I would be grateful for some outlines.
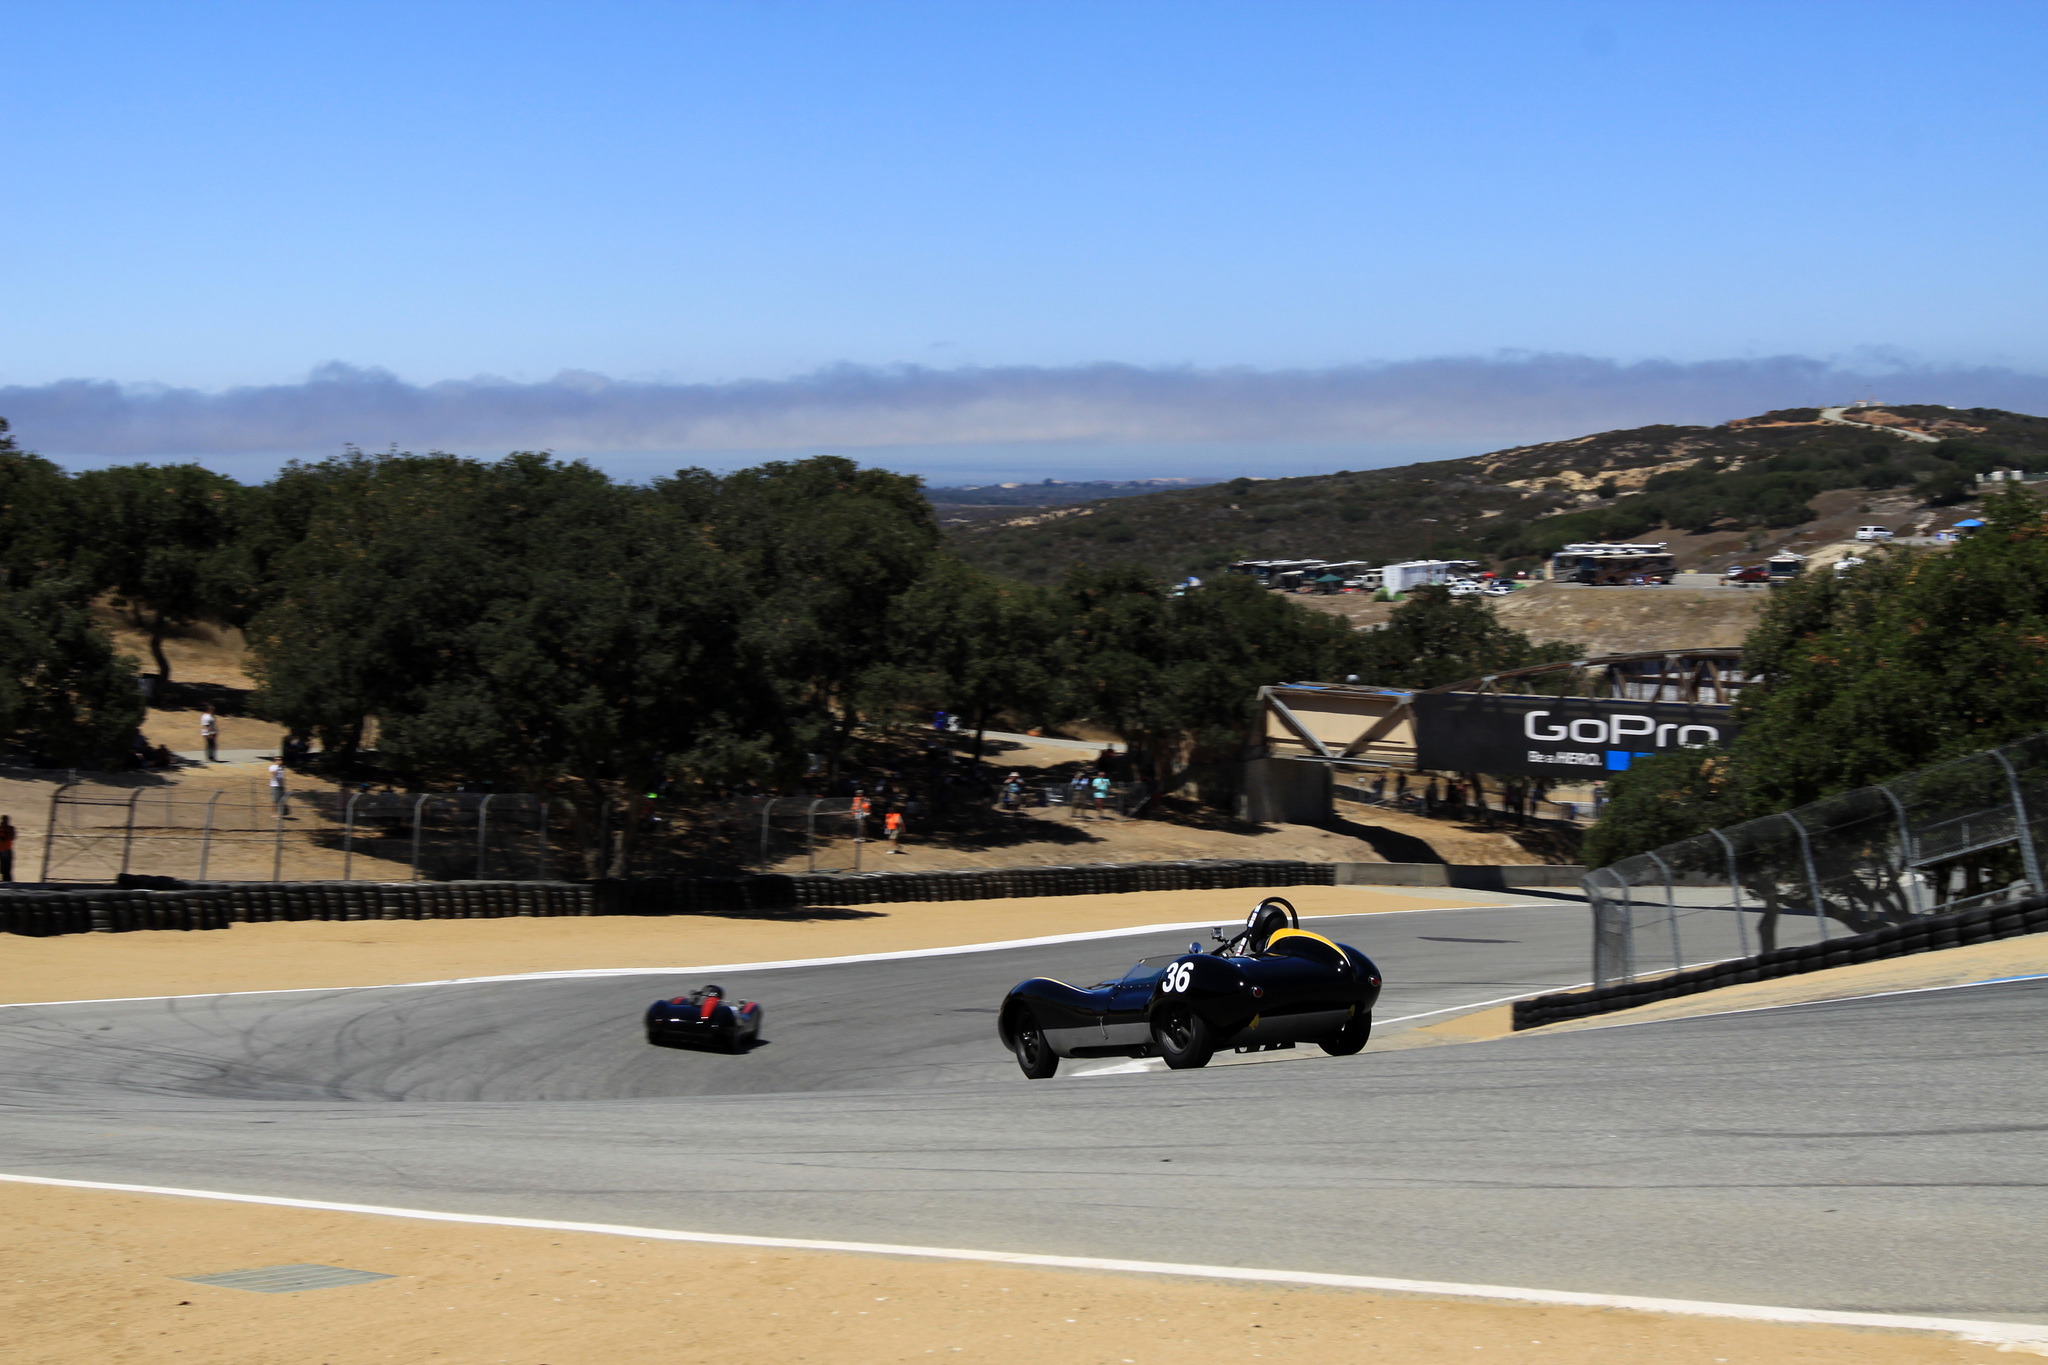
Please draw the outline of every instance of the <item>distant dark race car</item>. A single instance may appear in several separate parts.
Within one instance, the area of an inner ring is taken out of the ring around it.
[[[1027,979],[1008,992],[998,1019],[999,1036],[1029,1079],[1052,1077],[1061,1058],[1160,1057],[1170,1069],[1202,1068],[1221,1048],[1250,1053],[1312,1042],[1334,1056],[1352,1055],[1365,1047],[1383,978],[1365,953],[1301,928],[1295,908],[1282,897],[1262,899],[1235,935],[1213,932],[1220,945],[1205,954],[1197,942],[1184,953],[1145,957],[1121,975],[1084,989],[1046,978]]]
[[[723,988],[713,983],[689,994],[655,1001],[646,1012],[645,1023],[648,1042],[655,1045],[712,1047],[739,1054],[759,1038],[763,1015],[759,1003],[727,1000]]]

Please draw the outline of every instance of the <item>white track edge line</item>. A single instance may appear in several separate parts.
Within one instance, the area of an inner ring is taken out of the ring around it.
[[[459,1213],[250,1194],[0,1173],[0,1182],[65,1188],[188,1198],[426,1221],[594,1234],[691,1243],[877,1255],[1379,1291],[1403,1294],[1596,1308],[1801,1325],[1829,1325],[1948,1335],[1979,1343],[2048,1347],[2048,1325],[1723,1303],[1312,1272],[813,1239],[748,1236],[599,1223]]]
[[[763,971],[882,962],[1010,950],[1214,927],[1215,918],[1192,921],[1155,924],[1004,941],[816,958],[671,967],[595,968],[376,984],[189,993],[173,995],[18,1002],[0,1002],[0,1009],[225,998],[234,996],[386,990],[547,980]],[[1377,912],[1302,916],[1304,920],[1342,919],[1513,909],[1541,908],[1521,904],[1431,907]]]
[[[1450,1007],[1392,1019],[1374,1021],[1375,1030],[1389,1025],[1451,1013],[1472,1012],[1500,1004],[1513,1002],[1558,992],[1577,990],[1594,984],[1593,981],[1547,988],[1512,996]]]
[[[1565,1032],[1596,1031],[1626,1027],[1687,1022],[1697,1020],[1731,1017],[1739,1015],[1924,993],[1929,993],[2048,979],[2048,973],[2033,973],[1975,981],[1948,983],[1939,985],[1870,992],[1854,995],[1825,997],[1812,1000],[1783,1002],[1689,1015],[1677,1015],[1656,1019],[1617,1020],[1583,1029],[1561,1030],[1556,1034],[1545,1035],[1538,1029],[1510,1037],[1561,1036]],[[1650,1008],[1663,1002],[1653,1002],[1640,1008]]]

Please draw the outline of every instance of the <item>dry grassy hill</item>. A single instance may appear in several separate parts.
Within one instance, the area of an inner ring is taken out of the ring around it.
[[[1618,538],[1668,540],[1694,563],[1724,562],[1792,541],[1817,520],[1863,515],[1866,504],[1882,503],[1884,515],[1910,519],[1967,498],[1975,472],[2002,466],[2048,471],[2048,419],[1998,410],[1897,407],[1832,416],[1814,408],[1779,411],[1715,426],[1652,426],[1517,447],[1467,459],[1289,479],[1240,479],[1207,487],[1038,509],[951,526],[951,541],[961,555],[998,575],[1050,583],[1074,565],[1136,564],[1164,578],[1211,570],[1240,558],[1301,556],[1386,562],[1425,555],[1481,559],[1501,566],[1530,565],[1567,540]]]

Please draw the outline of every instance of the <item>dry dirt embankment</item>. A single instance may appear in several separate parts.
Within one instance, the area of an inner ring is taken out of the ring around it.
[[[1539,643],[1558,641],[1581,644],[1589,656],[1661,650],[1740,646],[1770,596],[1767,588],[1589,587],[1544,582],[1521,590],[1495,603],[1498,620]]]
[[[1588,655],[1740,646],[1769,596],[1767,587],[1585,587],[1545,582],[1527,586],[1504,598],[1487,599],[1501,622],[1540,643],[1567,642],[1582,645]],[[1365,594],[1295,597],[1301,605],[1344,617],[1357,627],[1384,624],[1395,604],[1373,601]]]
[[[1539,1365],[1735,1360],[1830,1365],[1989,1365],[1996,1348],[1935,1337],[1568,1307],[1468,1302],[1283,1286],[687,1243],[515,1227],[459,1226],[338,1212],[11,1184],[0,1186],[0,1297],[13,1365],[73,1365],[77,1362],[357,1365],[434,1361],[450,1365],[610,1365],[634,1359],[873,1362],[962,1359],[1032,1365],[1125,1361],[1133,1365],[1369,1361],[1398,1365],[1464,1360]],[[308,1261],[389,1275],[379,1282],[296,1293],[253,1293],[174,1278]]]

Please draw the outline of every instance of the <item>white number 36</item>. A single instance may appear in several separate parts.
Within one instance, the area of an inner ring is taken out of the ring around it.
[[[1162,990],[1167,993],[1183,993],[1188,990],[1192,973],[1192,963],[1182,962],[1169,968],[1164,975],[1162,983]]]

